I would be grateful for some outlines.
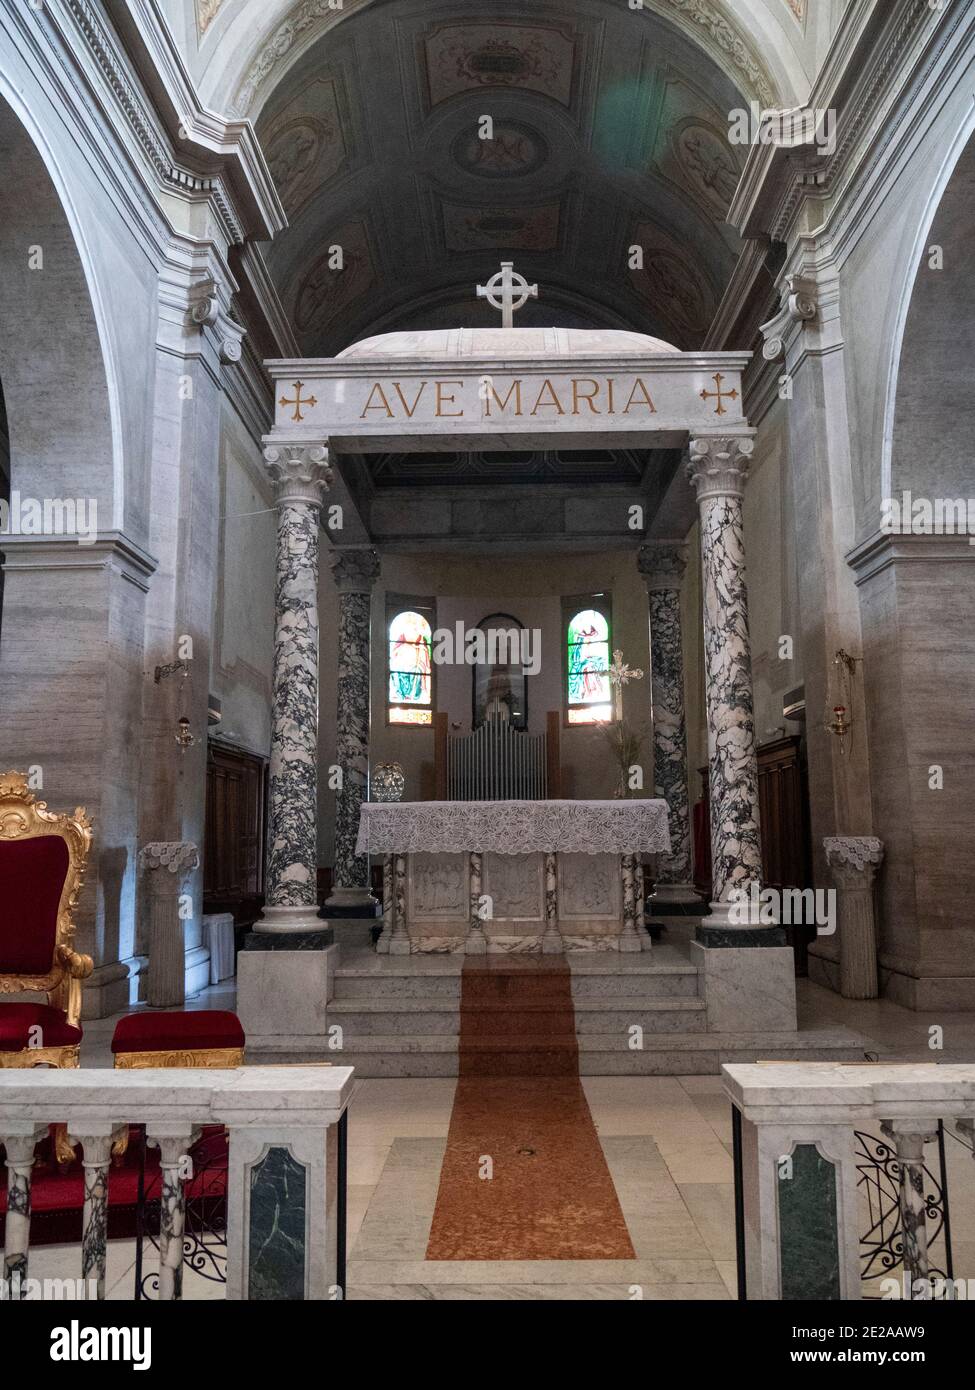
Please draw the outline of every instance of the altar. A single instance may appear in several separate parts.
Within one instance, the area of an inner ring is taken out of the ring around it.
[[[356,853],[383,855],[383,929],[376,950],[393,955],[427,951],[560,953],[569,950],[638,952],[652,945],[643,927],[644,893],[642,855],[671,852],[666,801],[646,799],[603,801],[447,801],[362,804]]]

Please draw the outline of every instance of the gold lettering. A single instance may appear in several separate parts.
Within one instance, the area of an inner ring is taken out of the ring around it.
[[[615,414],[614,392],[615,382],[613,378],[607,378],[607,414]]]
[[[591,413],[597,414],[601,413],[593,403],[598,396],[600,387],[596,380],[583,378],[578,380],[573,378],[572,387],[573,407],[572,411],[573,415],[579,415],[579,404],[580,400],[587,402]],[[580,388],[584,383],[592,388],[587,394],[581,393]]]
[[[627,414],[634,403],[638,405],[644,405],[648,407],[651,413],[656,413],[656,409],[650,397],[642,378],[637,377],[631,390],[630,396],[624,409],[623,414]],[[636,399],[638,391],[642,394],[643,400]]]
[[[436,393],[436,409],[435,413],[437,417],[458,418],[464,415],[464,409],[452,412],[443,411],[441,407],[445,403],[454,403],[456,398],[453,394],[444,395],[442,388],[447,385],[463,386],[463,380],[450,380],[442,382],[438,380],[435,385]]]
[[[490,394],[485,398],[485,416],[491,416],[490,397],[493,396],[501,411],[505,411],[514,392],[516,405],[515,416],[522,416],[521,379],[514,379],[503,401],[491,383],[488,388]]]
[[[543,405],[548,406],[554,406],[561,416],[565,413],[552,384],[549,379],[545,379],[540,389],[534,406],[530,413],[533,417]],[[547,389],[551,399],[546,401],[542,401]]]
[[[406,412],[407,418],[412,419],[428,381],[423,381],[418,388],[416,395],[411,407],[406,400],[404,396],[399,382],[394,383],[395,390]]]
[[[363,411],[360,416],[360,419],[364,418],[366,414],[369,410],[385,409],[387,415],[390,419],[394,418],[394,414],[390,406],[380,383],[376,381],[372,388]],[[371,404],[373,397],[378,394],[381,400],[381,404]]]

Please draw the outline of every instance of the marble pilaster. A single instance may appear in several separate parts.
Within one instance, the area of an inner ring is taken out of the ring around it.
[[[487,939],[483,927],[481,909],[483,857],[481,853],[471,852],[469,859],[470,908],[469,929],[465,944],[465,954],[487,954]]]
[[[199,866],[200,856],[196,845],[188,841],[157,842],[145,844],[140,851],[138,861],[140,871],[148,877],[150,912],[147,1002],[152,1007],[181,1007],[185,1001],[186,983],[186,957],[184,939],[184,922],[180,907],[181,891],[188,874]]]
[[[411,943],[406,924],[406,891],[407,877],[406,856],[396,854],[393,858],[392,875],[392,931],[388,945],[388,952],[392,955],[409,955],[411,950]]]
[[[559,927],[558,908],[558,890],[557,857],[553,852],[546,852],[544,863],[545,885],[545,930],[541,943],[542,952],[548,954],[563,953],[564,947]]]
[[[837,887],[841,993],[843,997],[856,999],[877,998],[879,991],[874,887],[877,874],[884,857],[884,843],[875,837],[824,837],[823,843],[826,859]]]
[[[621,866],[623,889],[623,924],[618,943],[619,951],[625,953],[641,952],[642,948],[640,936],[637,929],[636,912],[637,889],[636,880],[636,855],[626,854],[622,856]]]
[[[395,907],[394,884],[395,873],[394,864],[394,855],[386,854],[383,860],[383,890],[382,917],[383,925],[381,934],[376,943],[377,953],[388,954],[393,933]]]
[[[683,651],[680,606],[680,592],[687,561],[687,546],[677,542],[651,542],[641,547],[636,560],[647,589],[650,625],[654,795],[667,800],[672,853],[658,856],[656,878],[656,906],[661,910],[674,903],[700,905],[700,900],[693,886],[692,878]]]
[[[276,601],[272,723],[269,791],[266,908],[255,929],[265,932],[305,932],[324,929],[317,912],[317,795],[319,628],[318,608],[319,516],[324,490],[331,478],[325,446],[309,444],[267,447],[264,457],[276,490],[278,509]]]
[[[369,855],[356,855],[360,808],[368,793],[369,764],[371,591],[380,571],[379,557],[373,549],[334,550],[331,557],[332,571],[339,594],[339,607],[336,762],[342,771],[342,783],[336,797],[336,812],[333,889],[325,905],[327,909],[375,909],[375,900],[370,891]]]
[[[739,893],[745,894],[762,879],[757,766],[743,533],[743,495],[753,443],[749,436],[692,438],[688,474],[697,494],[701,528],[704,614],[706,696],[708,724],[710,812],[713,877],[711,916],[703,930],[709,945],[729,941],[742,928],[729,921],[729,909]],[[774,928],[758,928],[745,922],[749,942],[778,941],[781,934]]]

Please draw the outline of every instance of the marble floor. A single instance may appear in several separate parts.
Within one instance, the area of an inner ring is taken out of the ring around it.
[[[635,1250],[635,1260],[589,1261],[429,1261],[424,1259],[456,1084],[454,1079],[366,1079],[359,1083],[349,1117],[349,1297],[358,1300],[596,1299],[721,1300],[736,1297],[730,1110],[717,1075],[671,1077],[586,1077],[582,1084]],[[849,1002],[807,981],[799,981],[801,1019],[803,1026],[845,1025],[862,1034],[865,1054],[891,1061],[975,1061],[975,1014],[915,1014],[886,1000]],[[975,1278],[975,1164],[970,1153],[950,1136],[947,1144],[956,1276]],[[110,1243],[108,1297],[132,1298],[134,1246],[123,1241]],[[81,1256],[77,1247],[56,1246],[32,1251],[31,1275],[63,1277],[76,1272]],[[108,1067],[114,1019],[86,1023],[83,1065]],[[234,988],[222,985],[203,992],[186,1007],[234,1007]],[[222,1297],[222,1288],[188,1274],[185,1297]],[[929,1046],[933,1028],[943,1029],[941,1051]]]

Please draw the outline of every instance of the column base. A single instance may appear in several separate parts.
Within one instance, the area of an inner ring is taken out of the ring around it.
[[[337,886],[326,900],[319,912],[322,917],[374,918],[381,915],[382,905],[366,887],[353,887],[349,888]]]
[[[786,945],[786,932],[781,926],[760,924],[754,920],[744,922],[740,920],[741,908],[737,909],[735,921],[731,918],[732,905],[727,902],[711,902],[710,915],[696,928],[695,937],[701,945],[709,947],[780,947]]]
[[[315,905],[287,905],[285,906],[265,906],[262,917],[254,925],[254,932],[268,934],[319,933],[328,931],[327,923],[321,920]]]
[[[647,909],[650,915],[681,915],[682,909],[686,909],[689,915],[700,914],[704,907],[701,897],[691,882],[661,883],[654,886],[652,897],[647,899]]]

